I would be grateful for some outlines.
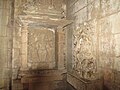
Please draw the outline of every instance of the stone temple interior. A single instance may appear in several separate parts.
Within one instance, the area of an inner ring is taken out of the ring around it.
[[[0,90],[120,90],[120,0],[0,0]]]

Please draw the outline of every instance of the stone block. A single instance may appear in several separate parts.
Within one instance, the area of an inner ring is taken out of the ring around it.
[[[119,11],[120,9],[120,1],[118,0],[101,0],[101,14],[102,16],[106,16]]]
[[[7,68],[11,68],[12,62],[11,63],[12,59],[11,61],[12,57],[12,56],[11,52],[12,53],[11,49],[8,49],[7,54]]]
[[[103,83],[102,79],[91,80],[89,81],[90,80],[85,80],[81,78],[77,78],[77,76],[69,75],[67,75],[67,79],[68,83],[72,85],[76,90],[103,90],[102,86],[103,84]]]
[[[86,21],[87,21],[87,7],[84,8],[79,11],[80,12],[75,13],[76,18],[75,19],[75,26],[76,28],[79,27],[80,24]]]
[[[100,0],[96,0],[87,6],[88,10],[88,14],[87,12],[88,16],[88,20],[94,19],[99,17],[100,15]]]
[[[0,36],[6,36],[7,34],[7,25],[0,25]]]
[[[76,90],[85,90],[85,83],[84,85],[81,81],[74,77],[70,75],[67,75],[67,79],[68,83],[72,85]]]
[[[8,45],[7,46],[9,50],[11,50],[13,43],[11,38],[9,36],[7,42]]]
[[[22,28],[21,27],[17,27],[17,24],[16,26],[13,30],[13,36],[16,36],[19,37],[17,36],[21,37],[22,35]]]
[[[86,1],[89,3],[86,4],[90,4],[94,2],[96,0],[90,0]]]
[[[113,39],[111,38],[112,36],[112,26],[110,21],[110,17],[108,17],[106,18],[101,19],[100,23],[99,36],[99,50],[100,56],[99,54],[100,61],[104,62],[103,63],[99,63],[103,66],[104,68],[104,66],[108,68],[108,67],[111,68],[113,67],[113,64],[112,59],[113,53],[109,53],[114,50],[111,49],[115,46],[111,43],[113,43]]]
[[[120,71],[120,57],[116,57],[114,60],[114,69]]]
[[[116,34],[114,37],[115,49],[115,55],[116,57],[120,57],[120,34]]]
[[[9,0],[0,0],[0,9],[9,9],[10,4]]]
[[[66,17],[71,17],[75,12],[74,8],[75,10],[75,6],[73,5],[72,7],[68,7],[67,14],[68,12],[68,16]],[[73,18],[68,18],[71,19]]]
[[[6,67],[7,65],[7,49],[0,49],[0,66],[2,67]]]
[[[0,43],[3,43],[0,45],[0,49],[7,49],[8,39],[8,37],[0,37]]]
[[[110,19],[112,27],[112,33],[115,34],[120,34],[120,20],[119,22],[120,16],[120,12],[115,14],[110,16]]]
[[[75,4],[75,10],[74,11],[76,12],[83,8],[87,5],[87,0],[78,0]]]
[[[23,55],[27,55],[27,51],[28,53],[27,49],[28,51],[27,43],[28,42],[24,43],[21,43],[21,54]],[[33,51],[33,53],[34,53],[34,52]]]
[[[0,25],[7,25],[8,24],[9,16],[9,10],[5,9],[0,9],[1,14],[0,12],[1,15],[0,20]]]
[[[118,12],[120,9],[120,1],[118,0],[110,0],[111,13],[116,12]]]
[[[65,89],[66,87],[66,82],[65,82],[61,80],[61,82],[59,79],[58,81],[54,81],[50,83],[50,86],[51,90],[67,90]]]
[[[21,42],[21,37],[13,37],[13,48],[21,48],[22,40]]]
[[[75,6],[74,5],[77,0],[72,1],[74,0],[70,0],[67,5],[68,5],[69,8],[71,8],[71,6]]]
[[[13,56],[12,57],[13,61],[12,59],[13,63],[12,64],[13,68],[17,68],[21,66],[21,56],[20,49],[13,49]]]
[[[20,80],[13,80],[12,89],[13,90],[24,90],[23,87],[23,85]]]
[[[114,73],[114,81],[115,85],[119,86],[120,84],[120,71],[115,70]],[[119,61],[119,63],[120,63],[120,62]]]
[[[0,88],[4,89],[4,79],[2,78],[0,78]]]
[[[58,38],[59,42],[61,42],[65,40],[65,36],[64,32],[59,32],[58,35],[59,33]]]
[[[5,81],[8,82],[7,79],[9,80],[9,79],[11,75],[9,74],[11,74],[10,69],[6,68],[4,68],[3,74],[3,78],[7,80]],[[6,85],[7,85],[7,84],[6,83]]]
[[[27,43],[28,37],[28,31],[22,31],[22,34],[21,39],[22,43]]]

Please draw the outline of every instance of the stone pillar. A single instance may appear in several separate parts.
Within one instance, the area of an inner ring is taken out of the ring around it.
[[[12,62],[11,64],[12,58],[11,59],[12,55],[12,29],[13,31],[12,26],[11,24],[14,24],[10,21],[13,21],[10,19],[14,19],[11,16],[13,13],[12,14],[13,8],[12,9],[13,0],[0,0],[0,89],[3,90],[9,90],[11,84],[10,79],[11,81],[11,75],[10,70],[11,72],[11,68]]]
[[[65,32],[64,32],[62,27],[57,28],[58,32],[57,31],[58,35],[58,43],[57,41],[58,45],[58,69],[65,69],[65,50],[64,52],[65,48]]]
[[[28,30],[27,30],[28,28],[28,24],[26,22],[23,26],[22,31],[21,44],[21,54],[22,64],[22,68],[20,69],[25,70],[27,69],[27,48],[28,34]]]

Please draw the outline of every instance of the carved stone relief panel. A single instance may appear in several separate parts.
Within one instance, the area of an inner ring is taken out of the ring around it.
[[[79,73],[82,78],[90,79],[94,79],[96,77],[95,75],[97,67],[97,63],[96,65],[97,59],[96,54],[97,44],[97,40],[96,42],[97,38],[96,27],[95,28],[96,24],[96,21],[91,21],[86,23],[79,25],[81,26],[77,29],[73,31],[73,70],[74,70],[78,73]]]
[[[28,41],[28,66],[33,69],[50,69],[55,67],[55,34],[53,29],[53,31],[47,30],[39,30],[35,29],[33,30],[29,30]]]
[[[54,15],[52,16],[58,15],[59,18],[62,14],[63,17],[65,17],[66,9],[65,0],[58,0],[60,1],[56,0],[58,1],[54,0],[26,0],[28,1],[24,0],[24,2],[21,0],[18,1],[16,0],[15,4],[16,6],[15,13],[16,15],[20,14],[25,15],[27,13],[28,14],[32,14],[33,15],[38,14],[39,16],[42,15],[46,18],[47,15],[51,16]],[[54,18],[56,17],[51,17]]]

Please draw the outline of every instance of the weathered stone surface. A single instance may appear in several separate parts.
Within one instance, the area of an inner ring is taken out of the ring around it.
[[[40,90],[38,89],[47,90],[66,90],[66,83],[62,80],[66,79],[65,72],[59,71],[62,73],[59,73],[58,70],[66,69],[66,59],[68,59],[67,65],[68,71],[67,80],[75,89],[80,90],[103,90],[103,82],[101,78],[105,79],[104,80],[104,88],[111,90],[119,90],[120,88],[120,38],[120,0],[68,0],[67,5],[67,18],[75,21],[72,23],[66,20],[66,5],[65,0],[15,0],[15,9],[14,7],[15,12],[13,13],[11,5],[13,0],[0,0],[0,89],[9,90],[10,80],[14,79],[12,84],[13,90],[24,90],[28,89],[33,90]],[[30,70],[37,70],[40,69],[56,69],[57,71],[50,71],[46,70],[46,72],[41,71],[37,71],[33,72]],[[68,31],[63,30],[63,28],[58,28],[64,26],[68,24]],[[24,71],[21,75],[21,70],[28,70],[31,72],[26,74]],[[16,79],[22,79],[25,84],[24,85]],[[13,15],[15,15],[15,20],[13,19]],[[14,20],[14,27],[10,25],[12,25]],[[23,76],[27,74],[29,76]]]
[[[87,0],[79,0],[75,3],[75,7],[74,12],[79,12],[77,11],[83,8],[87,5]]]
[[[22,83],[24,83],[24,85],[26,84],[30,85],[29,86],[25,88],[28,88],[32,90],[36,88],[36,90],[38,90],[42,88],[46,89],[44,90],[50,90],[48,89],[53,90],[66,90],[66,82],[64,81],[65,77],[64,79],[65,75],[62,73],[65,73],[65,71],[59,70],[38,70],[40,71],[36,70],[32,70],[34,71],[30,71],[26,72],[26,73],[26,74],[21,77],[24,77],[22,79]],[[22,72],[24,74],[25,72]]]
[[[7,49],[3,48],[4,49],[0,49],[0,58],[1,68],[8,66],[7,65]]]
[[[86,21],[87,21],[87,8],[86,7],[84,8],[78,12],[76,13],[75,14],[76,19],[75,17],[75,23],[76,29],[78,29],[76,28],[80,26],[78,25]]]
[[[100,0],[95,0],[90,4],[89,4],[87,8],[88,8],[88,14],[87,12],[88,16],[88,20],[98,18],[100,15]],[[88,3],[90,2],[89,0]]]
[[[16,69],[21,67],[21,58],[20,49],[14,49],[13,52],[13,61],[12,65],[13,63],[13,68],[17,68]]]
[[[115,56],[119,58],[120,54],[120,49],[119,51],[120,47],[120,42],[119,41],[120,35],[118,34],[117,33],[114,37],[115,43]]]
[[[74,75],[69,75],[68,73],[67,78],[67,80],[69,83],[70,84],[77,90],[103,90],[102,86],[103,82],[102,79],[95,80],[91,81],[82,79],[79,78],[79,79],[73,76]]]
[[[22,85],[20,80],[15,80],[14,79],[13,84],[12,90],[17,90],[15,89],[19,90],[23,90],[23,86],[24,88],[23,83]]]
[[[47,30],[29,30],[29,34],[28,39],[29,40],[28,43],[28,62],[32,63],[30,64],[35,63],[41,63],[43,64],[38,64],[39,66],[36,67],[41,67],[40,65],[43,65],[41,66],[44,67],[43,62],[45,64],[45,68],[47,64],[48,66],[46,67],[49,67],[49,63],[52,62],[53,62],[53,67],[56,67],[54,66],[55,58],[55,47],[54,49],[55,45],[55,33],[51,31]],[[37,68],[39,69],[41,68]]]
[[[65,31],[62,31],[62,29],[58,31],[58,44],[57,42],[58,46],[58,52],[57,50],[58,54],[58,69],[65,69],[66,67],[65,63],[66,65],[66,59],[65,61],[66,57],[65,59],[66,53],[65,48],[66,50],[65,43],[66,36],[65,35]]]
[[[120,9],[120,1],[118,0],[101,0],[101,15],[104,16],[109,15],[113,13],[118,12]]]
[[[8,23],[10,19],[10,5],[11,5],[9,1],[10,0],[0,0],[0,89],[6,90],[10,89],[8,88],[9,86],[9,82],[11,72],[10,74],[10,72],[11,68],[9,68],[10,64],[9,66],[10,63],[9,63],[11,59],[12,58],[8,56],[11,56],[11,51],[12,53],[11,49],[11,45],[10,45],[12,41],[8,41],[11,39],[8,34]]]
[[[75,70],[79,73],[81,77],[89,79],[91,78],[91,79],[95,78],[94,74],[97,72],[95,72],[97,67],[96,63],[97,61],[96,53],[97,47],[97,34],[96,36],[97,31],[95,27],[96,26],[96,22],[94,21],[92,22],[88,22],[84,24],[80,25],[80,27],[76,30],[73,31],[73,42],[74,40],[73,44],[74,46],[73,57],[74,61],[73,62],[73,66],[74,70]]]
[[[0,3],[0,9],[9,9],[10,5],[9,0],[3,0],[5,1],[1,0]]]
[[[5,9],[0,9],[0,16],[1,14],[0,20],[0,24],[3,25],[7,25],[8,24],[9,16],[9,10]]]
[[[0,36],[6,36],[7,34],[7,26],[5,25],[1,25],[0,28],[0,33],[1,31]]]
[[[17,27],[16,23],[15,26],[13,30],[13,36],[21,37],[22,33],[22,28],[18,26],[19,27]]]
[[[120,27],[120,20],[119,22],[120,16],[120,12],[118,13],[110,16],[110,17],[112,28],[112,32],[113,34],[117,34],[120,33],[120,29],[119,31]]]
[[[112,71],[116,70],[119,71],[119,63],[120,65],[119,58],[119,40],[120,36],[119,38],[120,31],[119,33],[120,26],[119,23],[120,23],[119,19],[120,1],[118,0],[87,0],[87,4],[85,7],[83,2],[80,7],[80,4],[79,6],[77,1],[68,1],[68,13],[67,11],[68,18],[70,18],[75,17],[74,22],[73,24],[68,26],[72,33],[73,30],[73,35],[74,35],[72,43],[74,44],[72,46],[68,44],[68,47],[71,47],[73,52],[72,51],[73,56],[72,60],[70,59],[71,61],[68,60],[69,67],[68,68],[69,72],[73,73],[75,68],[77,73],[78,73],[82,72],[81,66],[82,67],[84,72],[83,73],[85,74],[85,71],[89,71],[90,69],[87,70],[87,68],[85,69],[85,66],[86,64],[82,66],[81,60],[85,58],[91,54],[87,54],[90,50],[94,59],[95,63],[92,67],[96,67],[96,71],[98,72],[94,74],[98,76],[97,78],[102,75],[103,75],[104,79],[104,83],[105,87],[111,90],[117,89],[119,88],[119,84],[117,83],[116,85],[114,82],[114,72]],[[90,41],[88,45],[85,44],[84,43],[82,47],[81,41],[87,42],[88,41]],[[82,37],[84,36],[88,35],[89,39],[85,39]],[[76,83],[72,83],[72,85],[76,86],[77,89],[77,87]],[[70,55],[72,54],[68,53],[68,58],[72,56]],[[91,43],[93,43],[91,48],[90,49],[89,47]],[[88,50],[84,49],[84,47],[87,48],[89,48]],[[88,31],[91,30],[92,32],[92,34]],[[77,0],[80,2],[82,2],[82,0]],[[101,73],[102,74],[97,75],[97,73]],[[84,6],[84,8],[81,8],[81,6]],[[79,12],[75,12],[76,9]],[[76,74],[76,77],[78,77],[78,74]],[[80,76],[84,78],[86,78],[81,75]],[[83,39],[84,40],[81,40],[81,36]],[[87,26],[87,29],[85,29],[86,27],[84,26]],[[95,70],[93,68],[90,70]],[[93,22],[90,21],[95,21],[95,23]],[[68,81],[71,82],[72,82],[72,80]],[[82,33],[86,32],[85,33],[85,34]],[[70,41],[69,38],[68,41]],[[86,10],[84,9],[87,8]],[[83,12],[84,10],[84,14]],[[90,26],[90,30],[89,28]],[[71,65],[71,69],[70,67]]]
[[[100,49],[99,53],[100,51],[100,61],[103,61],[103,64],[102,62],[99,64],[102,64],[104,68],[107,64],[108,65],[107,68],[108,66],[111,67],[111,60],[112,62],[110,55],[111,57],[112,52],[111,54],[111,49],[109,48],[112,48],[111,42],[112,44],[112,37],[111,39],[112,34],[111,31],[112,27],[111,26],[111,21],[110,23],[109,18],[104,18],[106,19],[102,19],[100,25],[101,25],[100,32],[99,37],[100,35],[100,44],[99,42],[100,46],[99,44]]]
[[[13,48],[21,48],[21,37],[13,37]]]

